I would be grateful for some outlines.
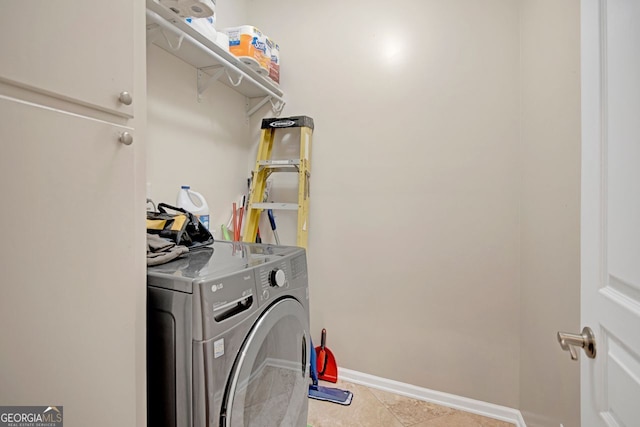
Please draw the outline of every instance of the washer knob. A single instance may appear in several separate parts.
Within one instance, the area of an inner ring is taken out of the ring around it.
[[[284,286],[286,279],[284,271],[280,269],[276,269],[272,270],[269,276],[270,285],[274,287],[280,287]]]

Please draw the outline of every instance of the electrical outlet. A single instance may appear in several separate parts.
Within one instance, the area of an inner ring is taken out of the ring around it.
[[[146,198],[148,199],[152,199],[152,195],[151,190],[152,186],[150,182],[147,182],[146,185]]]

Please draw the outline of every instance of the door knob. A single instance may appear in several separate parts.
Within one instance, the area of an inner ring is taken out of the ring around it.
[[[581,334],[575,334],[558,331],[557,338],[562,350],[569,351],[572,360],[577,360],[578,357],[576,347],[583,349],[588,358],[596,358],[596,347],[595,336],[590,328],[585,326],[583,329]]]
[[[119,100],[122,104],[127,105],[131,105],[132,103],[132,97],[130,93],[126,91],[122,91],[119,96]]]
[[[122,132],[119,137],[119,141],[125,145],[131,145],[133,141],[133,136],[128,132]]]

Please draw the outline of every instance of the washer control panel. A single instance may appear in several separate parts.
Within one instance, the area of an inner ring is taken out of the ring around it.
[[[294,289],[307,286],[307,276],[306,255],[303,253],[295,257],[288,257],[277,260],[258,266],[254,269],[257,288],[257,297],[259,304],[269,303],[281,295],[289,293]]]
[[[260,296],[260,302],[265,302],[276,297],[282,292],[290,288],[291,284],[291,268],[289,260],[280,260],[275,263],[270,263],[259,267],[256,272],[256,281],[258,288],[258,293]]]

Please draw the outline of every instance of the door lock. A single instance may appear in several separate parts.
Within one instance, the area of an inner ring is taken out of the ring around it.
[[[584,349],[586,356],[592,359],[596,357],[596,347],[595,336],[589,327],[585,326],[583,329],[581,334],[575,334],[558,331],[557,338],[563,351],[569,351],[572,360],[577,360],[578,358],[576,347]]]

